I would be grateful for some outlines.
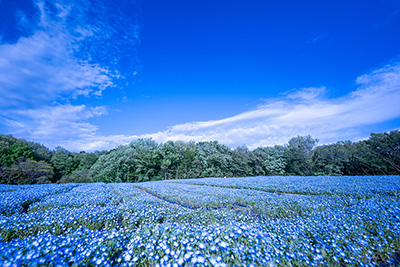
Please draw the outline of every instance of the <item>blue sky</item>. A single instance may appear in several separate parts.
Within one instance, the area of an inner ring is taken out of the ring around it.
[[[251,148],[287,143],[291,137],[310,134],[324,144],[345,140],[357,141],[368,137],[371,132],[383,132],[400,128],[400,4],[398,0],[355,1],[263,1],[259,0],[239,1],[128,0],[110,1],[59,0],[47,1],[17,0],[0,0],[0,133],[35,141],[53,148],[60,145],[72,151],[88,151],[109,149],[142,137],[151,137],[160,143],[170,140],[197,141],[216,140],[233,148],[244,144]]]

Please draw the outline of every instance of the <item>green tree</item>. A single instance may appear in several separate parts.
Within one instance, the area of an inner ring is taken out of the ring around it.
[[[285,174],[286,162],[284,156],[284,147],[280,146],[273,147],[261,147],[254,150],[253,153],[257,159],[258,164],[261,168],[256,175],[281,175]]]
[[[252,174],[250,164],[250,152],[246,146],[242,145],[233,150],[230,154],[232,159],[230,165],[230,169],[233,175],[233,177],[238,177],[251,176]]]
[[[9,166],[17,160],[17,159],[22,158],[26,158],[33,159],[37,161],[44,161],[49,162],[51,157],[51,151],[46,147],[40,144],[33,142],[28,142],[23,139],[14,138],[12,135],[0,135],[0,165],[2,165],[2,160],[8,161],[5,164]]]
[[[136,152],[134,148],[130,146],[121,146],[100,156],[96,162],[91,168],[90,177],[94,182],[133,182],[131,179],[134,169],[134,165],[136,156]]]
[[[198,176],[205,177],[209,176],[218,177],[231,176],[232,158],[230,152],[230,148],[224,145],[218,143],[218,141],[210,141],[208,142],[201,142],[197,143],[196,148],[196,157],[195,161],[198,168],[201,168],[201,174]]]
[[[50,150],[46,147],[45,146],[35,142],[27,142],[27,146],[34,152],[34,159],[37,161],[41,161],[50,162],[52,155],[52,151]]]
[[[138,139],[125,146],[121,146],[106,153],[101,155],[93,165],[90,170],[90,178],[96,182],[139,182],[153,180],[159,176],[160,164],[160,159],[158,153],[158,145],[153,139]]]
[[[335,144],[321,146],[316,148],[313,156],[316,161],[314,167],[314,173],[318,175],[334,175],[339,176],[348,174],[349,168],[351,161],[352,147],[352,143],[349,141],[342,141]]]
[[[168,141],[165,143],[160,145],[159,153],[161,157],[161,162],[160,166],[163,173],[164,180],[173,178],[173,176],[176,172],[177,170],[176,169],[179,165],[181,155],[178,154],[176,150],[175,143],[172,141]]]
[[[91,178],[89,169],[77,169],[70,174],[62,177],[58,182],[59,183],[89,183],[93,181]]]
[[[52,166],[46,162],[42,161],[37,162],[36,160],[26,159],[21,159],[16,163],[9,167],[4,168],[0,176],[1,183],[12,184],[35,184],[50,183],[53,177],[54,173]]]
[[[69,174],[76,169],[78,164],[71,153],[67,150],[66,149],[59,146],[57,147],[56,147],[54,152],[50,161],[53,166],[54,166],[55,172],[55,177],[58,181],[61,177]]]
[[[185,160],[185,155],[188,156],[187,153],[185,153],[187,150],[187,145],[185,142],[181,141],[176,141],[174,145],[175,149],[175,154],[176,152],[177,156],[175,167],[175,179],[178,179],[183,178],[185,171],[184,164],[184,160],[188,161],[190,159],[186,158]]]
[[[79,170],[90,169],[93,164],[97,161],[98,157],[95,153],[87,153],[83,151],[79,153],[72,153],[73,157],[74,165],[76,166],[76,170]]]
[[[314,152],[314,147],[318,144],[318,139],[314,139],[310,135],[306,136],[298,136],[290,139],[284,153],[285,158],[287,163],[286,168],[286,172],[297,175],[305,175],[307,176],[312,175],[312,171],[316,160],[313,156]]]
[[[190,142],[186,144],[185,143],[185,148],[182,155],[181,168],[183,171],[183,179],[192,178],[196,178],[195,173],[191,169],[195,167],[196,151],[196,146],[194,142]]]
[[[136,156],[132,165],[132,169],[131,180],[139,182],[153,180],[159,175],[159,161],[160,161],[158,153],[158,144],[153,139],[149,138],[142,139],[137,139],[131,142],[129,146],[133,148]]]
[[[379,167],[380,171],[386,174],[400,174],[400,131],[396,130],[388,133],[381,133],[377,134],[373,132],[370,137],[367,141],[367,145],[371,148],[371,152],[375,157],[375,161],[379,161]]]
[[[21,143],[14,144],[10,145],[3,143],[0,147],[0,165],[3,166],[9,166],[16,162],[19,159],[33,159],[34,157],[34,152],[27,146]]]
[[[346,175],[371,175],[378,174],[382,175],[382,172],[376,172],[379,168],[376,158],[372,153],[370,148],[364,140],[359,142],[355,143],[348,147],[350,152],[350,160],[346,166]]]

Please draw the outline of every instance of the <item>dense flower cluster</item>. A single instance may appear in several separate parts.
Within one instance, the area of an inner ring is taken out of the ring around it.
[[[0,260],[2,266],[39,265],[120,266],[357,266],[377,266],[383,263],[393,263],[400,248],[400,176],[385,177],[260,177],[217,179],[211,178],[140,183],[44,185],[28,186],[0,186],[1,201],[0,230]]]
[[[31,204],[38,201],[47,195],[59,193],[70,190],[72,188],[77,185],[68,184],[62,185],[49,184],[35,185],[23,185],[19,186],[5,185],[1,184],[0,187],[0,214],[5,215],[9,215],[22,212]]]
[[[400,188],[400,180],[394,176],[322,176],[310,176],[306,177],[300,176],[271,176],[267,177],[246,177],[246,179],[238,178],[227,178],[223,179],[219,178],[190,179],[173,181],[177,183],[204,185],[231,188],[250,189],[270,192],[315,195],[334,195],[334,194],[365,198],[374,197],[381,194],[392,195],[400,197],[399,186]]]

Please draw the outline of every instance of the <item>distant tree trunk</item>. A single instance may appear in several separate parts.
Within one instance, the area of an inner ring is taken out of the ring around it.
[[[176,175],[176,179],[179,179],[179,167],[177,167]]]
[[[165,168],[164,171],[164,180],[167,180],[167,172]]]
[[[382,156],[378,154],[379,157],[386,162],[391,165],[394,170],[399,174],[400,174],[400,170],[399,166],[396,165],[393,161]],[[376,152],[375,154],[377,154]]]

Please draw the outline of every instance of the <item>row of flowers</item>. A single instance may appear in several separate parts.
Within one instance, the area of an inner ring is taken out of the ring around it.
[[[49,263],[53,265],[106,266],[308,266],[376,266],[383,263],[394,263],[396,251],[400,250],[400,177],[387,177],[366,177],[365,183],[361,177],[302,177],[303,184],[299,177],[259,177],[219,179],[215,178],[151,182],[136,184],[121,183],[117,184],[83,184],[0,187],[0,192],[6,201],[2,205],[8,209],[0,215],[0,260],[2,266],[41,266]],[[32,199],[31,204],[27,205],[19,199]]]

